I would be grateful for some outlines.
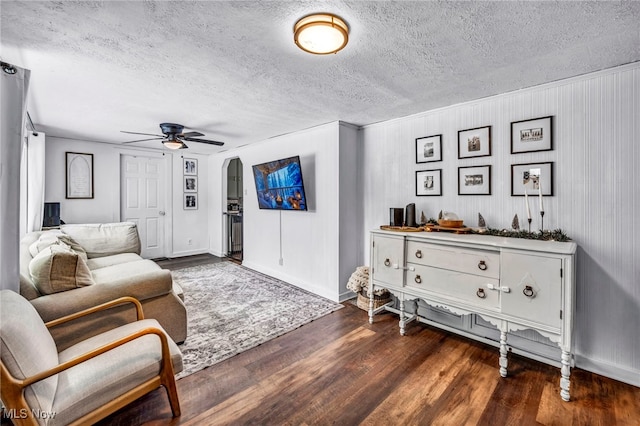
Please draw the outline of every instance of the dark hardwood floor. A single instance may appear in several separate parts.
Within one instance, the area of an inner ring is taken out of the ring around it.
[[[397,316],[389,313],[378,315],[373,325],[368,324],[366,312],[347,302],[344,308],[310,323],[298,329],[178,381],[182,412],[180,417],[172,418],[164,389],[157,390],[102,421],[103,425],[439,425],[640,425],[640,388],[577,369],[572,369],[571,402],[563,402],[559,395],[559,368],[510,354],[509,377],[501,378],[498,372],[498,352],[496,348],[422,324],[409,324],[406,336],[399,336]],[[197,258],[158,262],[164,267],[172,269],[219,259],[206,256]]]

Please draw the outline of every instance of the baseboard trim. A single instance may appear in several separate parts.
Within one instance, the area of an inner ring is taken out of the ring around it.
[[[576,354],[575,359],[576,367],[597,374],[625,383],[638,387],[640,387],[640,370],[622,367],[604,361],[591,359],[578,354]]]
[[[315,294],[319,296],[324,297],[335,302],[334,295],[327,293],[326,289],[321,288],[310,283],[302,281],[293,277],[275,270],[273,270],[251,262],[243,261],[242,266],[252,269],[263,274],[267,275]]]
[[[220,257],[223,258],[228,256],[224,253],[215,251],[216,250],[209,250],[208,253],[217,257]]]
[[[203,249],[199,249],[184,251],[172,252],[170,256],[167,257],[171,258],[174,258],[188,256],[202,254],[210,252],[206,249],[202,248]]]

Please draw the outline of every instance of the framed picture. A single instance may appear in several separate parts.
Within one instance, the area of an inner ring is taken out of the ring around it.
[[[553,196],[553,162],[545,162],[541,163],[517,164],[511,165],[511,196],[524,196],[526,189],[527,195],[534,195]]]
[[[462,130],[458,132],[458,159],[466,158],[487,156],[491,156],[491,126],[486,126],[472,129]]]
[[[193,159],[183,158],[183,174],[186,175],[197,175],[198,173],[198,164],[197,159]]]
[[[198,208],[197,198],[197,194],[191,194],[188,193],[184,194],[184,210],[194,210]]]
[[[543,151],[552,150],[552,116],[514,122],[511,123],[511,154],[539,151]]]
[[[65,152],[66,162],[66,199],[94,199],[93,154],[70,152]]]
[[[184,192],[197,192],[197,179],[199,179],[195,176],[184,176]]]
[[[442,134],[429,136],[415,139],[416,147],[416,163],[421,163],[442,161]]]
[[[438,196],[442,195],[441,169],[432,170],[416,171],[416,196]]]
[[[458,167],[458,195],[491,195],[491,165],[484,165],[486,166]]]

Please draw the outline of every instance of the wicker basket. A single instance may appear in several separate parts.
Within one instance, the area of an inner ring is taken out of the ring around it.
[[[369,311],[370,299],[366,294],[366,290],[361,291],[363,292],[358,293],[357,298],[357,305],[361,310]],[[374,295],[373,308],[376,309],[382,306],[391,301],[391,295],[388,291],[381,295]]]

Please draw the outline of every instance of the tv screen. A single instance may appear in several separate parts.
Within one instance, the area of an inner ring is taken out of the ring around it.
[[[259,209],[295,210],[307,210],[307,202],[305,194],[302,174],[300,164],[299,156],[292,157],[252,166],[256,187]]]

